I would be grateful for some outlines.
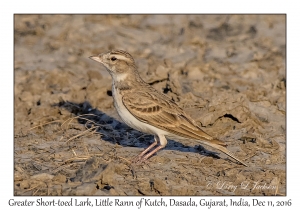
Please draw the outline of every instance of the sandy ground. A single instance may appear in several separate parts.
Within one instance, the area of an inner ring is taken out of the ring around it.
[[[15,15],[14,112],[14,195],[286,195],[286,49],[285,36],[286,24],[284,15]],[[250,166],[245,167],[211,148],[200,146],[191,141],[169,140],[166,148],[155,155],[144,165],[132,165],[130,160],[154,141],[153,137],[134,130],[122,123],[114,109],[111,94],[111,79],[103,67],[87,58],[91,55],[105,52],[112,49],[122,49],[128,51],[135,59],[142,77],[159,91],[166,93],[190,114],[205,131],[228,144],[228,148]]]

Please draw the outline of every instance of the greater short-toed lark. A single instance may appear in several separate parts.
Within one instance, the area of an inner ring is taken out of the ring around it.
[[[224,147],[228,146],[223,142],[212,137],[202,130],[189,115],[188,115],[173,101],[169,99],[169,97],[159,92],[143,80],[138,73],[133,57],[127,52],[120,50],[114,50],[102,54],[91,56],[90,58],[104,65],[110,74],[113,80],[112,86],[112,90],[114,101],[114,105],[121,119],[129,126],[142,132],[154,135],[154,142],[134,159],[134,162],[143,162],[146,160],[156,152],[165,147],[167,143],[167,138],[176,140],[187,139],[216,148],[246,166],[247,166],[244,162],[235,157],[229,150]],[[157,145],[158,140],[160,144],[156,148],[151,151],[150,150]]]

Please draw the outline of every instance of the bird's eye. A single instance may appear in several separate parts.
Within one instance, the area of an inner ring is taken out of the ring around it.
[[[111,60],[114,61],[118,59],[116,57],[112,57]]]

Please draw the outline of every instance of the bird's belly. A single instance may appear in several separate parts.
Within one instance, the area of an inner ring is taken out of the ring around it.
[[[123,121],[125,123],[129,126],[139,131],[150,134],[159,134],[166,135],[169,133],[165,131],[155,127],[146,123],[142,122],[133,116],[127,109],[124,105],[122,101],[122,97],[118,91],[113,87],[114,105],[120,117]]]

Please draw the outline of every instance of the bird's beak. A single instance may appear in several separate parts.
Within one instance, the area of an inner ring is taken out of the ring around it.
[[[100,55],[95,55],[88,57],[93,60],[98,62],[103,63],[101,59],[100,60]]]

